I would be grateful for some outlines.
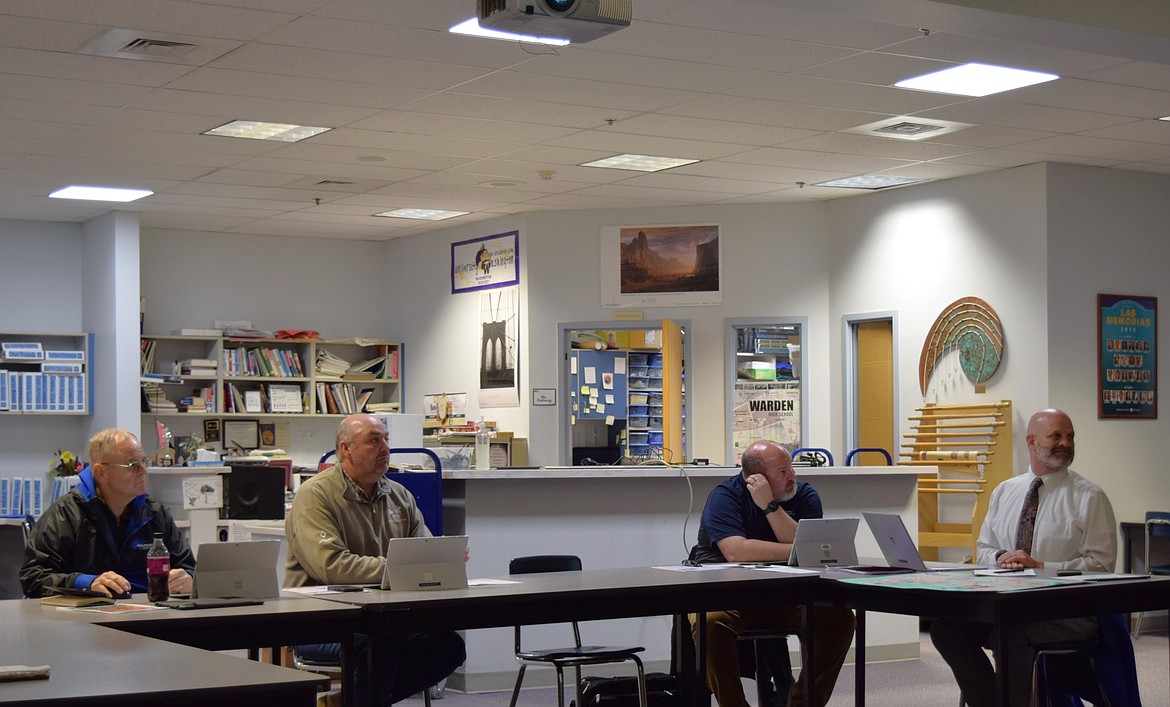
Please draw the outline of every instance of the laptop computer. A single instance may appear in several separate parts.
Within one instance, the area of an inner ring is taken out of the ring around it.
[[[980,566],[956,563],[927,563],[923,561],[912,538],[899,515],[873,512],[863,512],[863,516],[873,535],[888,565],[917,571],[955,571],[981,569]]]
[[[197,562],[192,594],[192,600],[200,600],[230,598],[257,599],[275,598],[279,596],[279,586],[277,567],[280,541],[251,541],[247,542],[217,542],[200,544],[197,555]]]
[[[387,542],[386,562],[380,589],[395,591],[412,590],[429,590],[463,588],[468,586],[465,561],[467,550],[467,535],[448,536],[393,538]]]
[[[789,565],[803,567],[823,567],[833,565],[852,565],[857,563],[855,537],[859,518],[822,518],[820,519],[801,519],[798,524],[789,560]]]

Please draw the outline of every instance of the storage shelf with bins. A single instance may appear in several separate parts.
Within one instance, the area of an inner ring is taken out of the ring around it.
[[[401,408],[400,344],[371,339],[319,340],[297,339],[275,339],[253,340],[198,336],[141,336],[142,340],[144,385],[143,415],[158,416],[190,416],[236,418],[275,417],[334,417],[358,411],[363,396],[370,411],[395,412]],[[173,375],[178,361],[205,359],[215,362],[214,374],[198,376]],[[322,358],[334,361],[334,368],[319,369],[317,362]],[[149,373],[161,376],[172,374],[171,380],[145,377]],[[351,372],[351,368],[365,362],[367,370]]]
[[[631,352],[627,354],[627,426],[626,455],[632,458],[645,456],[652,448],[663,447],[663,373],[661,352]]]
[[[92,365],[95,338],[89,333],[0,333],[0,340],[4,345],[0,353],[0,415],[28,415],[83,416],[91,413]]]

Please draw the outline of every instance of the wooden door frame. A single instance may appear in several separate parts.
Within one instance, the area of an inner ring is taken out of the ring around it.
[[[893,437],[896,446],[899,439],[900,412],[899,355],[899,334],[898,311],[893,310],[842,315],[842,319],[843,411],[843,439],[845,452],[858,447],[857,390],[856,325],[876,321],[889,321],[891,325],[891,336],[893,371],[893,420],[894,424]],[[898,449],[889,450],[896,463]]]

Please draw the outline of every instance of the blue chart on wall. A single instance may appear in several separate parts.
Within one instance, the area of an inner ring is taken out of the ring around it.
[[[597,420],[612,417],[623,420],[627,417],[627,393],[626,356],[625,352],[606,350],[577,350],[572,353],[576,361],[575,372],[571,374],[571,383],[577,405],[575,414],[578,419]]]

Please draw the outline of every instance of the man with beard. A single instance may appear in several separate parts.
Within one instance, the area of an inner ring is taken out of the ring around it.
[[[1074,430],[1070,417],[1060,410],[1048,409],[1035,413],[1029,421],[1026,439],[1030,457],[1030,471],[1001,483],[992,493],[988,511],[977,542],[977,563],[1008,569],[1044,568],[1112,572],[1116,561],[1116,525],[1111,504],[1101,488],[1069,469],[1075,455]],[[989,645],[991,625],[942,619],[934,621],[930,634],[935,645],[950,667],[969,707],[986,707],[994,704],[995,673],[984,648]],[[1090,617],[1029,623],[1012,631],[1008,660],[1010,667],[1010,704],[1029,704],[1033,645],[1071,640],[1093,639],[1097,631],[1097,619]]]
[[[347,416],[338,427],[336,442],[337,464],[317,474],[299,487],[284,527],[289,542],[284,587],[341,584],[379,584],[384,571],[386,546],[390,538],[432,536],[411,493],[401,485],[386,478],[390,451],[386,426],[372,415],[358,414]],[[464,662],[465,648],[462,639],[453,631],[431,633],[399,634],[369,638],[379,642],[378,655],[386,657],[375,676],[367,676],[367,646],[364,637],[358,636],[352,662],[359,694],[354,704],[365,704],[366,679],[380,679],[386,704],[392,704],[440,682]],[[336,662],[340,659],[340,643],[296,646],[297,653],[311,659]]]
[[[690,560],[697,563],[785,561],[789,558],[798,520],[824,516],[819,495],[809,484],[797,481],[790,453],[774,441],[761,440],[752,443],[742,455],[741,473],[718,484],[708,496],[698,531],[698,543],[692,550]],[[802,626],[803,608],[797,604],[780,603],[771,606],[706,613],[707,645],[707,682],[720,707],[747,707],[741,681],[738,635],[741,631],[767,629],[797,633]],[[851,642],[855,624],[853,613],[844,608],[818,606],[813,609],[815,627],[813,693],[815,705],[827,704]],[[778,704],[803,705],[804,670],[788,695],[774,695]],[[697,636],[697,615],[691,615],[692,636]]]

